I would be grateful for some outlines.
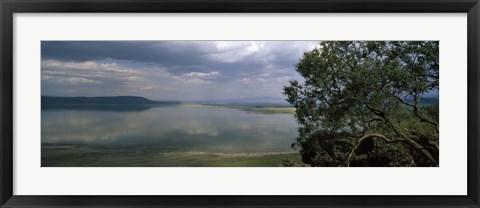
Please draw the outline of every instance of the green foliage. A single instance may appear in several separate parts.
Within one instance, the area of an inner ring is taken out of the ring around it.
[[[283,161],[282,159],[282,162],[281,166],[284,167],[307,167],[309,166],[299,161],[297,161],[290,159],[284,159]]]
[[[295,117],[299,125],[299,137],[293,146],[300,150],[304,162],[313,166],[438,166],[438,106],[419,106],[420,101],[426,93],[438,90],[439,78],[438,41],[352,41],[348,42],[324,41],[316,48],[305,53],[296,67],[298,73],[304,78],[303,83],[293,80],[283,89],[287,99],[296,109]],[[369,146],[368,151],[359,151],[360,148]],[[358,140],[366,135],[363,141]]]

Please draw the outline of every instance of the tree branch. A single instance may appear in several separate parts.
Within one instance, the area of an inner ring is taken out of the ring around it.
[[[402,103],[413,108],[415,116],[419,119],[420,122],[423,122],[431,124],[435,127],[436,132],[439,133],[439,131],[438,124],[435,122],[429,120],[419,114],[418,109],[418,100],[420,100],[416,97],[418,96],[414,96],[415,103],[413,105],[409,103],[404,101],[404,100],[397,96],[393,94],[391,94],[392,96],[396,98]]]
[[[359,146],[362,142],[364,140],[368,138],[380,138],[384,140],[388,143],[398,142],[402,142],[404,140],[400,139],[390,139],[383,135],[378,133],[369,133],[359,138],[356,145],[353,147],[351,151],[348,155],[347,159],[345,163],[348,168],[353,157],[355,151]]]
[[[438,165],[438,163],[424,147],[405,135],[396,128],[390,121],[386,116],[386,114],[382,111],[378,109],[375,109],[366,104],[367,108],[373,112],[375,114],[383,118],[385,123],[392,128],[393,131],[399,136],[404,139],[404,142],[411,146],[413,148],[418,151],[432,162],[433,164]]]

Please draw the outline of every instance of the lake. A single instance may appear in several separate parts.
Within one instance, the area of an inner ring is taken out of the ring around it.
[[[231,166],[247,167],[252,166],[279,166],[284,159],[299,160],[300,155],[290,147],[297,135],[297,126],[292,113],[285,109],[248,107],[242,106],[215,106],[192,104],[183,104],[179,105],[149,106],[71,106],[42,107],[41,121],[42,167],[109,167],[113,166],[122,167],[136,166],[141,167],[149,166],[164,167],[212,166],[216,167]]]

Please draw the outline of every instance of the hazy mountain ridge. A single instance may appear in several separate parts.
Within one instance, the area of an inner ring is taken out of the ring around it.
[[[118,96],[86,97],[62,97],[46,96],[42,96],[41,101],[42,105],[145,105],[168,104],[180,104],[180,102],[174,101],[153,101],[143,97],[135,96]]]
[[[286,105],[290,105],[284,98],[274,97],[265,96],[261,97],[251,97],[247,98],[231,99],[210,100],[192,101],[187,101],[189,102],[205,104],[273,104]]]
[[[209,100],[181,101],[156,101],[138,96],[112,96],[90,97],[64,97],[46,96],[42,96],[41,101],[42,105],[148,105],[194,103],[203,104],[238,105],[280,105],[291,106],[284,98],[263,96],[265,97],[257,97],[233,99]],[[422,98],[419,103],[420,106],[429,105],[435,105],[439,103],[438,97],[432,97],[428,98]],[[407,99],[407,103],[413,103],[413,100]]]
[[[284,98],[272,97],[259,97],[245,98],[233,99],[211,100],[180,101],[156,101],[148,99],[143,97],[137,96],[110,96],[88,97],[81,96],[73,97],[42,96],[41,101],[42,105],[94,105],[92,104],[101,105],[144,105],[167,104],[196,103],[201,104],[267,104],[286,105],[290,105]]]
[[[418,104],[420,106],[437,105],[439,104],[439,97],[423,97],[425,98],[421,98]],[[405,100],[407,103],[414,104],[414,100],[412,99],[407,99]]]

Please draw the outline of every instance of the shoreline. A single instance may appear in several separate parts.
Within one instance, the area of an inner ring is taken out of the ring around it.
[[[157,151],[151,150],[143,151],[140,149],[122,150],[111,148],[107,149],[101,148],[67,146],[65,145],[56,147],[51,146],[47,147],[42,147],[41,156],[42,154],[41,166],[44,167],[282,167],[281,165],[284,160],[291,160],[297,162],[301,162],[301,158],[299,152],[293,150],[289,151],[239,152],[214,152],[193,150]]]

